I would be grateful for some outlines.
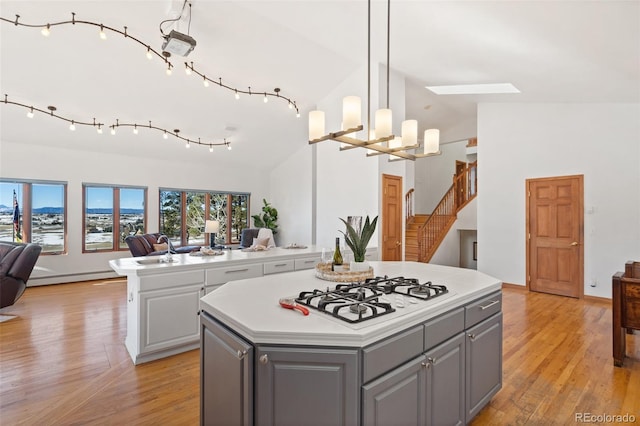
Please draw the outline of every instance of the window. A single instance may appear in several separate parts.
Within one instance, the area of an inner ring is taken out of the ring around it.
[[[174,245],[178,246],[191,245],[204,245],[208,243],[204,230],[206,220],[218,220],[220,224],[220,230],[216,236],[216,244],[233,244],[239,242],[242,229],[249,227],[249,219],[248,215],[250,194],[242,193],[187,191],[160,189],[160,231],[169,237]]]
[[[0,241],[32,242],[42,246],[42,254],[61,254],[66,253],[66,183],[45,181],[34,181],[0,180]],[[19,213],[14,222],[14,193]]]
[[[147,232],[145,223],[146,213],[145,203],[146,197],[146,188],[132,187],[120,187],[104,185],[83,184],[84,233],[83,251],[87,252],[123,250],[129,249],[124,239],[131,235]]]

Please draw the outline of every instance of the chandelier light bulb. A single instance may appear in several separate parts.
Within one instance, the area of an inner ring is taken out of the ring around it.
[[[361,117],[361,98],[357,96],[348,96],[343,98],[343,126],[344,130],[358,127],[362,124]]]
[[[375,114],[375,130],[377,138],[382,138],[387,137],[392,135],[392,111],[389,109],[378,109]]]
[[[406,120],[402,122],[401,132],[402,138],[402,146],[412,146],[417,144],[418,126],[417,120]]]
[[[309,140],[317,139],[325,135],[325,115],[323,111],[318,110],[314,110],[309,112]]]
[[[46,27],[45,27],[41,30],[41,34],[46,37],[48,37],[50,34],[50,24],[47,24]]]
[[[106,40],[107,38],[105,31],[104,33],[104,28],[101,24],[99,35],[102,40]]]
[[[76,130],[76,127],[74,122],[73,119],[69,127],[69,130],[74,131]]]
[[[439,129],[429,129],[424,131],[424,154],[436,154],[439,150]]]
[[[28,112],[27,111],[27,116],[28,118],[32,118],[34,117],[33,108],[32,106]]]

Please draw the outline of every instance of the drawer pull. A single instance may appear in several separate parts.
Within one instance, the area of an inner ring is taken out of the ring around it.
[[[247,355],[247,351],[245,350],[238,350],[237,353],[238,359],[241,360]]]
[[[250,269],[246,268],[243,268],[245,269],[241,269],[231,270],[225,271],[226,274],[233,273],[246,272]]]
[[[469,335],[468,333],[468,337],[473,341],[474,341],[476,337],[475,334],[470,333]]]
[[[286,263],[282,263],[280,264],[276,264],[275,267],[283,267],[288,265]]]
[[[314,263],[317,261],[315,260],[305,260],[304,263],[307,264]]]
[[[267,364],[269,360],[268,359],[268,355],[266,354],[259,356],[259,360],[261,364],[265,365]]]
[[[499,301],[501,300],[495,300],[485,306],[480,306],[481,311],[482,310],[485,310],[501,302]]]

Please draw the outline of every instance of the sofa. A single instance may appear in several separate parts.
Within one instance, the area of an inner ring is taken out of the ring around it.
[[[172,253],[187,253],[200,250],[200,246],[196,245],[184,246],[175,248],[164,234],[158,233],[152,233],[150,234],[145,234],[129,236],[124,239],[127,244],[133,257],[163,255],[167,253],[167,249],[160,247],[168,242],[170,248]]]
[[[244,228],[241,233],[241,238],[239,248],[242,249],[249,248],[253,246],[254,240],[260,238],[260,237],[269,239],[269,243],[264,245],[270,248],[275,246],[275,242],[272,231],[267,228]]]
[[[42,249],[40,245],[29,243],[24,243],[4,242],[0,242],[0,309],[14,304],[22,295],[26,288],[27,282],[31,274]]]

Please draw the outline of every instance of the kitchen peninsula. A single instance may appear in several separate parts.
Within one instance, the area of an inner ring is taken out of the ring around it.
[[[343,299],[344,291],[354,291],[355,298],[360,292],[356,285],[338,289],[338,297],[331,289],[337,284],[318,279],[312,270],[234,281],[201,299],[201,424],[281,425],[296,424],[357,425],[384,424],[466,424],[482,409],[502,386],[502,340],[501,281],[476,271],[414,262],[371,262],[377,279],[367,287],[362,303],[381,313],[363,322],[359,313],[346,321],[332,315],[341,310],[333,303]],[[279,306],[279,299],[292,297],[310,309],[309,315]],[[440,289],[437,297],[417,297],[423,288],[406,290],[406,281]],[[320,305],[332,306],[327,313],[310,301],[309,295],[320,295]]]
[[[199,319],[200,311],[199,302],[202,297],[229,281],[265,276],[283,272],[296,271],[312,268],[321,260],[321,249],[311,246],[291,248],[278,247],[263,251],[223,250],[220,255],[198,256],[191,254],[172,255],[172,262],[163,262],[165,256],[153,256],[115,259],[109,262],[110,267],[120,275],[127,276],[127,333],[125,345],[134,363],[138,364],[198,348],[200,327]]]

